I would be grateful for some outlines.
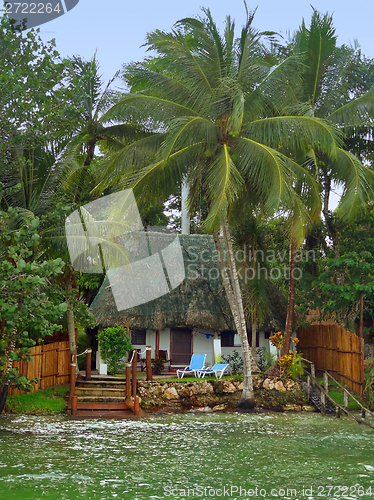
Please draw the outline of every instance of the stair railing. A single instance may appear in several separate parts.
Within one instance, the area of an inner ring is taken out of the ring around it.
[[[342,411],[360,424],[363,423],[374,429],[374,426],[365,420],[364,420],[366,412],[373,416],[374,414],[367,409],[344,387],[331,375],[326,371],[323,372],[324,384],[323,388],[315,378],[315,365],[310,361],[302,357],[302,361],[309,363],[311,368],[311,374],[304,369],[304,374],[307,374],[308,400],[310,397],[310,387],[312,386],[320,391],[321,403],[321,414],[326,415],[326,396],[336,407],[336,418],[339,418]],[[331,397],[328,392],[328,379],[329,377],[341,387],[344,391],[344,406],[342,406]],[[362,419],[359,419],[348,410],[348,399],[349,395],[361,408],[361,413]]]

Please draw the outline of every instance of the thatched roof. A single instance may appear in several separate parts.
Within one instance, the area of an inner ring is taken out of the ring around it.
[[[208,235],[180,235],[179,240],[182,250],[186,277],[181,284],[166,294],[158,298],[137,306],[118,311],[113,295],[109,279],[113,282],[113,276],[117,271],[112,269],[106,277],[100,289],[91,306],[91,310],[95,316],[97,326],[104,328],[116,324],[124,326],[129,326],[133,329],[144,329],[161,330],[167,327],[180,327],[210,329],[217,331],[235,330],[234,322],[230,310],[218,268],[213,238]],[[277,304],[261,328],[272,331],[283,327],[283,315],[276,312],[277,308],[285,309]],[[157,234],[160,239],[167,236]],[[132,295],[135,290],[127,290]]]

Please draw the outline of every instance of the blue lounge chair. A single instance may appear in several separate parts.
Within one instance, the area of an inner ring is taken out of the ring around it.
[[[228,368],[229,364],[215,364],[212,368],[208,368],[203,370],[198,370],[197,374],[199,378],[204,378],[206,374],[207,375],[212,375],[214,374],[217,379],[221,379],[226,369]]]
[[[177,377],[182,379],[185,374],[192,374],[195,376],[198,371],[203,369],[206,357],[206,354],[193,354],[191,358],[190,365],[181,370],[177,370]]]

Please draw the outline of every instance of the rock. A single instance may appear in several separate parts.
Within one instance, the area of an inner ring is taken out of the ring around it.
[[[274,387],[274,383],[271,379],[267,378],[263,381],[262,387],[267,390],[272,390]]]
[[[286,411],[296,411],[298,412],[302,410],[302,407],[300,405],[292,404],[286,404],[288,405],[284,405],[283,408]]]
[[[193,393],[197,395],[198,394],[212,394],[214,391],[212,384],[204,380],[200,382],[195,382],[193,385]]]
[[[222,411],[226,409],[227,405],[225,404],[222,404],[214,406],[212,410],[213,412],[218,411]]]
[[[286,391],[286,388],[284,387],[283,382],[279,380],[280,381],[275,382],[274,386],[274,390],[275,389],[279,391]]]
[[[141,395],[139,396],[148,397],[149,395],[148,391],[147,389],[143,387],[139,387],[138,392]]]
[[[262,383],[262,376],[256,375],[254,375],[253,378],[253,387],[256,389],[260,388]]]
[[[174,399],[179,399],[179,396],[175,388],[173,387],[169,387],[171,388],[167,388],[164,392],[164,396],[169,400]]]
[[[225,380],[224,382],[223,380],[223,385],[222,392],[227,393],[232,393],[236,392],[236,388],[229,380]]]
[[[302,411],[313,412],[317,411],[316,410],[314,406],[308,405],[303,405],[302,407]]]
[[[186,386],[188,387],[185,387],[181,390],[179,392],[179,396],[182,398],[190,397],[194,395],[194,391],[193,391],[192,387]]]

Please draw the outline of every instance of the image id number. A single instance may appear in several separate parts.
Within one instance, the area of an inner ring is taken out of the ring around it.
[[[56,3],[50,3],[52,2],[44,3],[40,2],[38,3],[29,2],[31,3],[21,2],[8,2],[5,4],[6,14],[49,14],[55,12],[59,13],[62,11],[60,1]]]

